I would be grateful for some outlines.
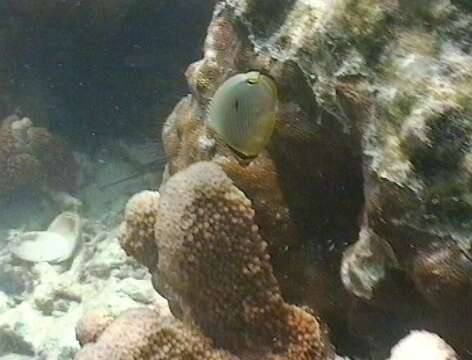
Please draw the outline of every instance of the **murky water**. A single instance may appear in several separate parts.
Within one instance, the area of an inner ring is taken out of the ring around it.
[[[78,319],[88,309],[103,305],[116,313],[127,308],[162,301],[153,291],[147,271],[125,255],[115,236],[126,203],[131,195],[143,189],[158,189],[165,160],[160,135],[162,124],[179,98],[189,92],[184,74],[187,65],[201,57],[201,48],[214,5],[209,2],[188,1],[67,1],[49,0],[44,2],[0,0],[0,195],[0,359],[71,359],[79,348],[74,329]],[[105,186],[134,174],[139,175],[120,184]],[[64,214],[77,214],[70,222],[64,221]],[[58,218],[55,228],[50,224]]]

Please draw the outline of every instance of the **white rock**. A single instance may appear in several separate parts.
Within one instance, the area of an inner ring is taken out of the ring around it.
[[[76,249],[79,242],[81,219],[77,214],[69,212],[63,212],[54,219],[46,231],[30,231],[18,234],[14,239],[11,251],[17,257],[25,261],[34,262],[44,262],[59,263],[69,259],[73,254]]]
[[[420,359],[435,360],[458,360],[454,350],[441,338],[437,335],[426,331],[412,331],[409,335],[404,338],[392,348],[390,360],[416,360]]]

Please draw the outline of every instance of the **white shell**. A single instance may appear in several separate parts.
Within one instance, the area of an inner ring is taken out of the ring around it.
[[[76,214],[69,212],[64,212],[55,218],[46,231],[32,231],[19,234],[15,241],[11,249],[12,253],[17,257],[25,261],[34,262],[46,262],[57,263],[62,262],[70,258],[76,249],[79,241],[81,221],[80,217]]]

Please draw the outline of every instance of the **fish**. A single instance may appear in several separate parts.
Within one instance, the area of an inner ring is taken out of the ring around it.
[[[256,157],[269,144],[276,123],[278,103],[277,87],[275,81],[270,77],[258,71],[250,71],[246,73],[239,73],[229,78],[219,86],[209,104],[208,119],[208,125],[239,158],[250,161]]]

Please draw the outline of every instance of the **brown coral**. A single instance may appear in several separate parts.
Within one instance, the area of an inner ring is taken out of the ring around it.
[[[223,351],[214,350],[211,346],[211,342],[193,331],[185,327],[179,322],[172,318],[159,316],[159,314],[147,308],[139,308],[126,311],[120,316],[104,331],[95,344],[89,343],[76,355],[75,360],[128,360],[132,359],[141,360],[166,360],[170,359],[181,360],[230,360],[234,358]]]
[[[30,154],[22,152],[18,147],[17,140],[14,135],[12,129],[12,124],[21,120],[16,116],[10,116],[3,121],[0,130],[0,172],[2,175],[0,178],[0,195],[7,194],[18,189],[30,186],[36,180],[41,177],[41,166],[38,160]]]
[[[153,268],[156,263],[158,254],[156,245],[154,241],[155,238],[154,229],[159,201],[159,193],[152,191],[142,191],[131,198],[126,205],[125,214],[125,219],[121,225],[118,237],[121,245],[128,255],[132,256],[141,263],[149,268]]]
[[[71,151],[64,141],[52,135],[45,128],[34,127],[32,122],[27,118],[20,119],[17,115],[13,115],[3,120],[0,129],[0,170],[2,174],[0,178],[0,195],[6,195],[20,189],[38,190],[43,185],[47,185],[56,190],[73,191],[75,188],[78,168]]]
[[[77,185],[76,182],[78,171],[78,167],[72,153],[68,147],[65,141],[51,134],[47,129],[39,127],[31,127],[27,133],[28,138],[32,152],[36,156],[43,166],[47,177],[46,182],[52,187],[59,190],[68,191],[74,191]]]
[[[266,0],[259,2],[219,1],[210,27],[203,59],[191,65],[186,74],[192,94],[180,101],[164,126],[163,138],[169,159],[167,184],[163,186],[156,231],[159,262],[152,270],[154,287],[167,296],[174,312],[187,323],[197,323],[199,330],[225,349],[262,359],[272,356],[286,358],[293,346],[304,355],[305,346],[285,335],[286,343],[272,343],[268,334],[291,333],[287,318],[299,316],[307,327],[314,317],[286,303],[304,305],[329,324],[333,341],[342,353],[368,358],[370,350],[384,353],[411,328],[426,328],[439,332],[461,355],[470,353],[470,316],[470,234],[472,229],[470,191],[471,114],[470,55],[463,44],[470,44],[470,32],[465,31],[470,21],[455,5],[434,0],[430,6],[395,1],[373,6],[374,1],[319,2]],[[270,145],[251,164],[242,165],[219,138],[207,128],[207,104],[218,86],[232,74],[255,69],[270,74],[278,84],[280,97],[279,118]],[[348,279],[351,283],[372,269],[381,275],[359,288],[340,284],[339,273],[343,251],[360,238],[361,242],[346,253]],[[192,164],[207,159],[220,166],[228,178],[215,172],[217,181],[196,173]],[[229,197],[214,202],[216,186],[221,186]],[[244,277],[256,269],[255,284]],[[257,231],[250,233],[248,224],[257,224]],[[213,226],[222,229],[214,240]],[[274,11],[269,22],[263,12]],[[247,248],[238,247],[239,241],[247,241]],[[378,331],[379,322],[390,331]],[[271,325],[270,332],[264,327],[265,319]],[[245,275],[240,269],[250,263]],[[267,243],[265,250],[255,246]]]
[[[190,66],[186,74],[192,93],[178,104],[164,125],[163,140],[169,159],[168,169],[170,176],[198,161],[211,160],[220,165],[235,184],[252,202],[261,234],[267,242],[275,276],[287,300],[308,305],[318,315],[342,328],[341,311],[346,305],[338,269],[343,249],[357,238],[359,218],[362,198],[362,178],[360,162],[359,144],[351,134],[340,130],[338,121],[309,100],[312,93],[300,68],[294,63],[279,63],[266,55],[256,52],[247,40],[243,26],[236,21],[226,21],[227,16],[215,17],[207,39],[204,59]],[[241,164],[224,142],[207,127],[207,115],[206,108],[208,100],[217,88],[229,75],[249,69],[260,69],[271,75],[277,82],[280,93],[280,103],[277,123],[271,143],[253,162],[246,166]],[[231,51],[218,51],[222,39],[213,31],[225,25],[225,39],[231,38]],[[196,83],[206,83],[205,89],[199,88]],[[340,331],[341,342],[346,338]],[[219,69],[216,73],[209,69]]]
[[[205,333],[222,345],[235,351],[254,351],[272,353],[268,358],[279,356],[285,359],[323,359],[329,356],[330,348],[324,337],[324,332],[314,317],[295,307],[286,304],[282,298],[277,282],[273,274],[266,242],[261,238],[258,227],[254,220],[255,214],[250,201],[232,183],[221,168],[214,164],[202,162],[190,166],[170,179],[162,190],[160,210],[156,225],[156,239],[159,250],[158,275],[159,288],[164,289],[170,301],[176,302],[181,306],[184,319],[195,321]]]

